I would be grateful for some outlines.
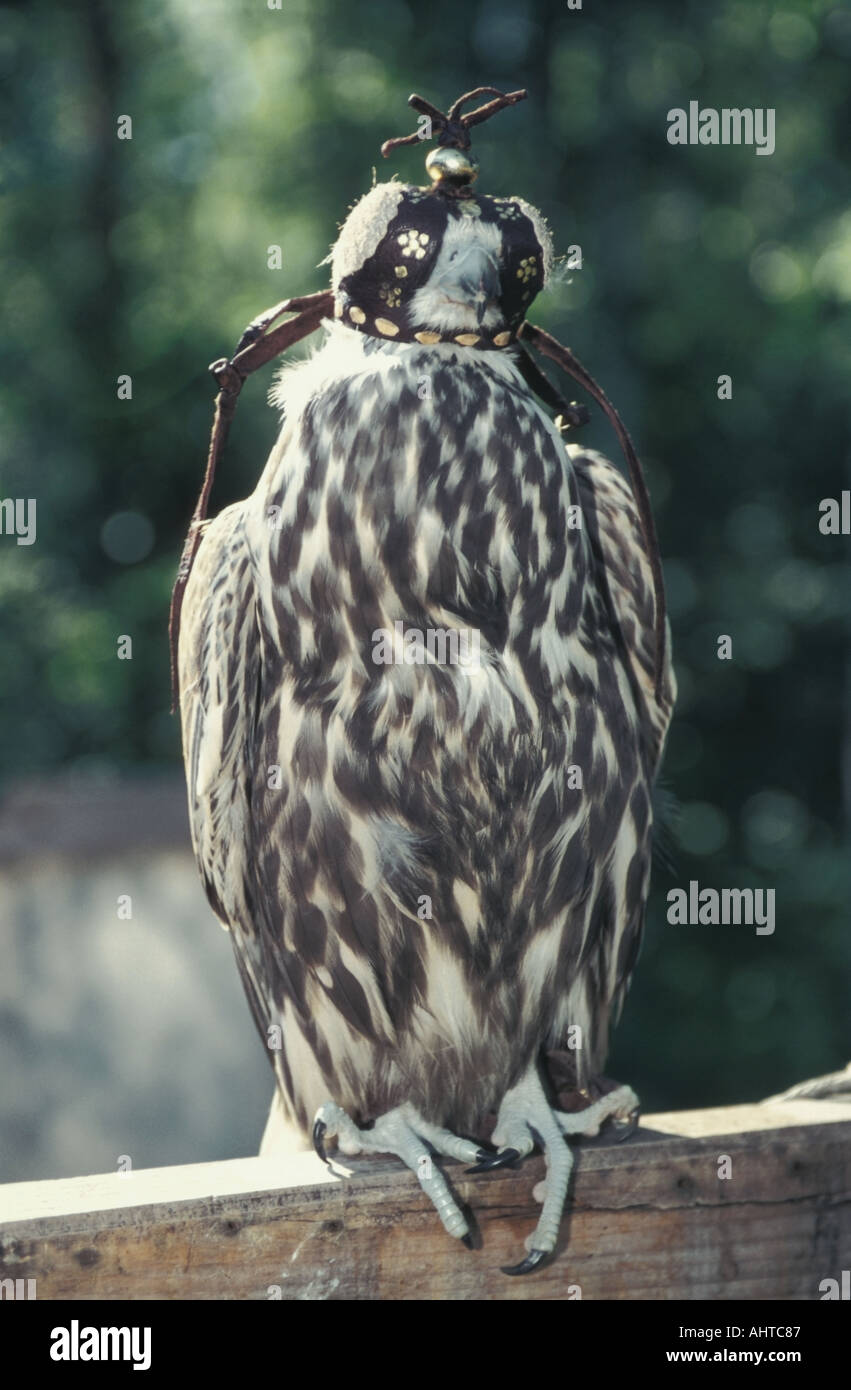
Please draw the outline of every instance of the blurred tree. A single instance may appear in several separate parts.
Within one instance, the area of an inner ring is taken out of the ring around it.
[[[666,567],[681,695],[665,776],[683,806],[675,828],[675,879],[658,873],[645,952],[611,1064],[658,1105],[755,1097],[843,1063],[848,1053],[849,616],[848,539],[820,534],[818,501],[850,487],[847,384],[851,365],[851,222],[847,158],[851,11],[832,0],[720,0],[715,4],[616,1],[579,10],[548,0],[415,5],[399,0],[290,0],[278,11],[260,0],[92,0],[65,8],[38,1],[0,8],[0,113],[9,136],[2,169],[3,349],[0,496],[37,499],[38,539],[30,548],[0,536],[0,711],[5,775],[177,763],[178,731],[169,711],[166,617],[171,581],[202,468],[212,392],[204,364],[232,347],[246,321],[279,298],[326,284],[322,261],[347,208],[368,187],[382,138],[411,128],[406,93],[418,89],[441,104],[478,83],[530,87],[530,98],[479,139],[482,188],[521,193],[548,213],[560,248],[581,247],[582,269],[564,267],[535,319],[565,336],[619,405],[648,463]],[[778,926],[772,938],[741,928],[669,927],[665,891],[694,877],[703,884],[774,887]],[[776,108],[776,151],[767,158],[750,147],[670,146],[666,113],[695,99],[704,106]],[[276,432],[263,398],[268,378],[248,385],[213,507],[250,490]],[[421,182],[421,150],[407,150],[378,173]],[[611,452],[607,430],[595,421],[587,440]],[[133,660],[116,659],[120,635],[133,636]],[[718,635],[732,637],[732,660],[718,660]],[[119,139],[119,118],[130,116],[133,138]],[[270,269],[270,247],[282,248],[282,268]]]

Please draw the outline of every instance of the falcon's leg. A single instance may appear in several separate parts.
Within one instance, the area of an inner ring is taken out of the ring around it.
[[[604,1122],[611,1118],[618,1133],[618,1140],[626,1139],[634,1132],[638,1121],[639,1099],[628,1085],[621,1085],[580,1111],[574,1112],[553,1111],[563,1133],[569,1135],[595,1136]]]
[[[442,1174],[432,1160],[432,1152],[469,1162],[482,1160],[487,1156],[479,1146],[425,1120],[409,1102],[378,1118],[370,1130],[359,1129],[343,1109],[328,1101],[317,1111],[313,1129],[314,1145],[320,1158],[327,1162],[323,1141],[326,1134],[336,1135],[342,1153],[395,1154],[417,1177],[421,1186],[434,1205],[447,1232],[472,1248],[468,1224],[459,1206],[452,1195]]]
[[[564,1140],[564,1134],[595,1135],[606,1118],[630,1119],[638,1107],[638,1099],[629,1087],[623,1086],[603,1097],[585,1110],[573,1114],[554,1110],[546,1097],[537,1068],[533,1066],[515,1087],[507,1092],[501,1104],[492,1138],[500,1151],[478,1165],[478,1171],[503,1165],[531,1153],[537,1139],[543,1148],[547,1169],[542,1212],[535,1230],[526,1240],[527,1258],[518,1265],[504,1268],[505,1273],[513,1275],[525,1274],[535,1268],[555,1248],[574,1159]]]

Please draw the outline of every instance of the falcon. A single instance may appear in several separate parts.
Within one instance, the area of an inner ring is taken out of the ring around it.
[[[542,214],[522,199],[474,195],[469,127],[524,96],[477,88],[444,114],[416,96],[439,141],[426,162],[433,187],[378,183],[352,208],[332,252],[330,292],[286,302],[249,328],[232,362],[219,361],[219,430],[264,342],[279,344],[319,328],[324,340],[310,359],[283,368],[272,391],[283,425],[254,493],[206,522],[211,464],[179,579],[175,610],[178,684],[193,847],[210,904],[231,933],[238,969],[278,1084],[264,1147],[314,1142],[322,1158],[333,1139],[341,1152],[394,1154],[415,1173],[450,1235],[471,1246],[470,1225],[437,1160],[444,1155],[485,1171],[543,1148],[548,1170],[540,1219],[513,1274],[529,1272],[555,1248],[573,1161],[567,1138],[633,1120],[639,1103],[632,1089],[598,1080],[639,949],[650,875],[653,785],[675,696],[655,535],[637,460],[617,415],[574,357],[524,316],[552,273],[553,245]],[[629,458],[633,487],[605,457],[564,441],[583,411],[564,403],[525,345],[566,366],[606,407]],[[461,105],[483,92],[496,100],[462,117]],[[296,308],[282,338],[266,333],[274,319]]]

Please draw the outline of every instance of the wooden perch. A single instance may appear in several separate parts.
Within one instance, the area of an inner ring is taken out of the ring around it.
[[[446,1235],[413,1176],[391,1159],[344,1159],[334,1165],[352,1178],[336,1177],[310,1153],[281,1160],[258,1158],[0,1187],[0,1279],[35,1280],[37,1299],[296,1299],[300,1300],[465,1299],[525,1300],[590,1299],[819,1299],[822,1279],[839,1278],[851,1251],[851,1105],[827,1101],[796,1101],[644,1117],[638,1134],[621,1146],[606,1136],[574,1147],[578,1155],[570,1206],[555,1259],[524,1280],[508,1278],[498,1268],[520,1259],[539,1210],[531,1191],[544,1174],[543,1160],[535,1156],[517,1169],[467,1177],[462,1164],[443,1164],[450,1181],[472,1208],[480,1236],[472,1253]],[[722,1155],[729,1156],[730,1178],[719,1177]]]

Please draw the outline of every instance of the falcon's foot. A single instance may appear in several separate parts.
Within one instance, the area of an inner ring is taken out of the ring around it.
[[[610,1119],[633,1128],[639,1105],[637,1095],[627,1086],[621,1086],[583,1110],[573,1113],[554,1110],[548,1102],[537,1070],[535,1066],[503,1097],[492,1139],[499,1151],[480,1162],[473,1172],[505,1165],[529,1154],[537,1142],[542,1146],[547,1166],[547,1175],[543,1188],[543,1207],[537,1226],[526,1241],[527,1257],[517,1265],[503,1268],[508,1275],[526,1274],[538,1266],[555,1247],[562,1218],[573,1161],[572,1153],[563,1140],[566,1135],[596,1135],[604,1121]]]
[[[422,1188],[434,1205],[447,1232],[472,1248],[468,1222],[431,1155],[435,1153],[467,1162],[483,1161],[488,1155],[479,1146],[425,1120],[411,1103],[403,1104],[377,1119],[369,1130],[359,1129],[344,1110],[332,1102],[327,1102],[317,1110],[313,1128],[313,1145],[322,1161],[328,1162],[324,1147],[325,1135],[336,1135],[339,1150],[346,1154],[395,1154],[415,1173]]]
[[[564,1134],[592,1137],[598,1134],[602,1124],[608,1120],[612,1121],[618,1143],[634,1134],[638,1124],[640,1104],[635,1092],[628,1085],[621,1085],[580,1111],[573,1112],[553,1111]]]

